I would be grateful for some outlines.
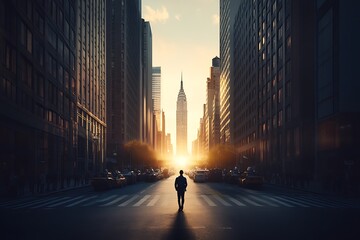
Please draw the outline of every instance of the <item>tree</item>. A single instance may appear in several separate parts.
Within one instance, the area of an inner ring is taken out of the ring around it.
[[[157,162],[156,154],[154,150],[148,145],[139,141],[134,140],[129,142],[124,145],[125,154],[127,159],[126,158],[128,165],[132,168],[142,168],[148,166],[155,166]]]
[[[216,145],[209,151],[207,161],[208,168],[226,168],[231,169],[229,168],[234,168],[236,164],[236,153],[234,147],[227,145]]]

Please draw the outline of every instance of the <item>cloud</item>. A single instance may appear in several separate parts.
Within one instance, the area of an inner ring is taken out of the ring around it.
[[[162,6],[161,9],[154,9],[149,6],[145,6],[145,10],[144,19],[151,22],[152,23],[160,22],[164,23],[168,20],[169,16],[169,14],[166,8],[167,7]]]
[[[219,15],[217,14],[213,14],[212,16],[212,20],[214,25],[219,25]]]

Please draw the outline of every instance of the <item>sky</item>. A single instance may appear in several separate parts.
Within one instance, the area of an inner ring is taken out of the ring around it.
[[[175,154],[176,152],[176,103],[178,94],[180,89],[181,73],[183,74],[183,78],[184,90],[187,98],[188,120],[188,152],[191,153],[192,143],[197,137],[197,132],[200,125],[200,119],[203,115],[203,105],[206,100],[206,82],[208,77],[210,77],[210,69],[212,62],[212,58],[219,55],[219,0],[142,0],[142,16],[145,20],[150,22],[152,33],[153,55],[153,66],[161,66],[161,106],[165,113],[166,133],[170,133]]]

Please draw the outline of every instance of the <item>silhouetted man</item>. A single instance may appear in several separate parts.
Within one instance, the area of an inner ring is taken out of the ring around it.
[[[177,177],[175,181],[175,188],[177,192],[178,202],[179,207],[179,211],[181,211],[183,210],[184,202],[184,195],[186,190],[187,184],[187,180],[183,175],[183,170],[180,170],[180,176]]]

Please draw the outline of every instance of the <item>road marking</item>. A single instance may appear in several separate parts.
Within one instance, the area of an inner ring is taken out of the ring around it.
[[[122,207],[129,205],[128,204],[137,198],[138,198],[138,195],[134,195],[133,197],[123,203],[117,206]]]
[[[279,199],[279,198],[283,200],[284,201],[286,201],[299,206],[304,207],[310,207],[307,205],[305,205],[301,203],[291,200],[284,196],[282,197],[275,196],[273,197]]]
[[[83,205],[81,206],[89,206],[94,204],[97,203],[105,202],[112,199],[116,197],[118,195],[111,195],[108,197],[103,199],[99,199]]]
[[[38,204],[39,204],[50,201],[51,200],[59,199],[59,197],[55,197],[48,199],[44,199],[28,202],[20,204],[13,204],[15,205],[10,207],[16,207],[14,208],[17,209],[19,208],[32,206]],[[9,207],[11,206],[7,206]]]
[[[82,198],[82,196],[78,196],[80,197],[73,198],[63,201],[56,203],[45,207],[50,208],[54,207],[65,204],[72,201],[76,200],[80,198]]]
[[[58,199],[48,202],[38,205],[31,207],[32,209],[37,208],[43,207],[50,204],[61,201],[68,199],[70,197],[65,197]]]
[[[279,207],[279,206],[275,204],[260,198],[256,196],[248,196],[258,201],[259,202],[261,202],[270,206],[275,207]]]
[[[153,206],[154,206],[159,199],[160,199],[160,195],[155,195],[155,196],[147,205],[148,207]]]
[[[228,199],[234,203],[239,206],[243,206],[241,207],[245,206],[246,206],[246,205],[236,199],[229,196],[228,195]]]
[[[65,207],[71,207],[86,201],[90,199],[96,198],[98,196],[96,195],[94,196],[92,196],[78,201],[68,205]]]
[[[280,204],[281,205],[288,207],[295,207],[284,202],[269,196],[262,196],[269,199]]]
[[[145,195],[143,198],[133,205],[135,207],[139,206],[144,203],[147,199],[151,197],[151,195]]]
[[[238,195],[236,196],[240,198],[246,202],[251,204],[255,206],[262,207],[263,205],[257,203],[245,197],[243,197]]]
[[[121,196],[110,202],[102,205],[99,205],[103,207],[104,206],[109,206],[115,203],[116,203],[121,200],[128,196],[129,195],[125,195]]]
[[[221,196],[215,195],[214,194],[214,198],[215,198],[225,206],[233,206],[227,202],[220,197]]]
[[[209,206],[217,206],[212,200],[211,201],[209,197],[205,195],[201,195],[202,198],[206,201]]]
[[[312,206],[323,208],[326,207],[334,208],[335,206],[331,204],[328,204],[324,202],[320,202],[315,200],[303,198],[299,196],[295,199],[296,201],[311,205]]]

